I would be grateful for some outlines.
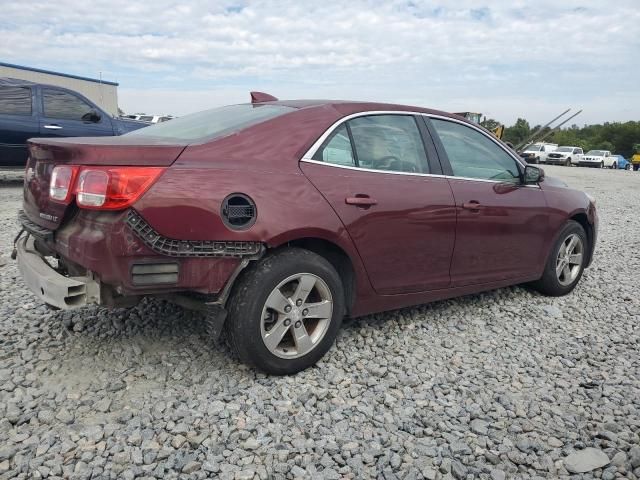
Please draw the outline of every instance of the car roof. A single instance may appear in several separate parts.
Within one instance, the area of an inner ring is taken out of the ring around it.
[[[464,120],[469,123],[464,117],[447,112],[428,108],[399,104],[377,102],[342,100],[301,99],[299,100],[281,100],[266,102],[260,102],[260,104],[279,105],[297,109],[303,109],[317,107],[332,107],[339,112],[346,115],[354,113],[373,111],[407,111],[419,113],[425,113],[444,116]]]

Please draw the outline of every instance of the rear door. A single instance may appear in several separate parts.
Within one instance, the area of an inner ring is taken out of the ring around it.
[[[70,91],[48,87],[41,87],[42,109],[42,115],[40,121],[40,136],[51,137],[112,136],[114,132],[110,117],[85,99]],[[97,113],[99,118],[93,116],[93,113]]]
[[[456,243],[451,266],[452,286],[477,284],[530,276],[540,271],[544,261],[543,247],[548,229],[547,206],[543,191],[538,186],[522,185],[520,180],[521,166],[491,135],[467,124],[444,118],[431,118],[429,123],[444,169],[450,173],[449,181],[455,198],[457,214]]]
[[[25,166],[28,153],[26,142],[28,138],[38,136],[39,131],[37,113],[33,107],[33,99],[34,93],[33,88],[26,86],[20,86],[0,85],[0,166]]]
[[[455,236],[455,209],[451,189],[446,179],[432,173],[440,173],[433,144],[423,142],[424,124],[409,114],[360,115],[337,127],[311,158],[302,159],[301,169],[329,202],[342,220],[362,259],[373,287],[380,294],[408,293],[444,288],[450,284],[449,269]]]

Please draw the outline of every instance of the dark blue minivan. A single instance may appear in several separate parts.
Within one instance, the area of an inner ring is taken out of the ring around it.
[[[120,135],[147,126],[147,123],[113,117],[102,110],[87,98],[76,92],[61,87],[34,83],[27,81],[9,78],[0,78],[0,166],[25,166],[27,158],[26,140],[35,137],[87,137]]]

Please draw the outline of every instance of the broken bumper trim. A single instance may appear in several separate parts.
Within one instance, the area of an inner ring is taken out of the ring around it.
[[[177,240],[164,237],[154,229],[134,210],[130,210],[125,221],[129,227],[138,237],[144,243],[155,252],[172,257],[225,257],[240,258],[253,257],[262,253],[263,246],[260,242],[244,241],[207,241]]]
[[[18,266],[24,281],[32,292],[40,299],[48,305],[65,310],[79,308],[92,303],[100,303],[100,286],[98,282],[88,277],[69,277],[62,275],[55,270],[45,261],[40,253],[36,250],[32,236],[19,238],[16,244]]]

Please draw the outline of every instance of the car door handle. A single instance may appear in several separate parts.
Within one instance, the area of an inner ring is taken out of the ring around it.
[[[477,201],[468,201],[470,202],[465,202],[462,204],[462,208],[468,210],[475,211],[479,211],[482,207],[482,205]]]
[[[43,129],[44,128],[47,129],[58,130],[64,128],[58,125],[50,124],[52,125],[44,125]]]
[[[353,197],[349,197],[345,198],[345,203],[349,205],[354,205],[360,207],[369,207],[375,205],[377,205],[377,201],[369,196],[359,194]]]

